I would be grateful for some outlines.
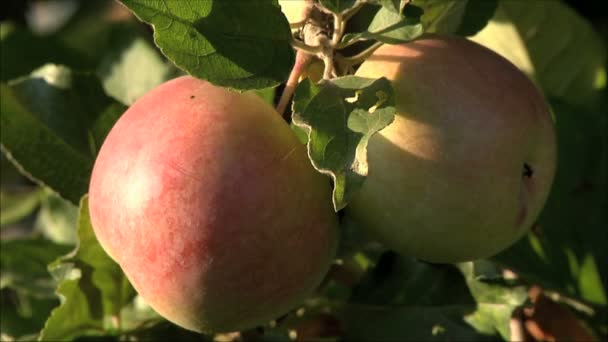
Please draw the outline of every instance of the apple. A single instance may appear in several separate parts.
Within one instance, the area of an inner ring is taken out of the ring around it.
[[[331,187],[327,178],[314,170],[303,146],[275,110],[254,94],[233,92],[187,76],[164,83],[141,98],[124,113],[107,136],[95,162],[89,189],[89,206],[92,225],[102,247],[122,268],[138,293],[161,315],[184,328],[200,332],[225,332],[245,329],[269,322],[296,306],[317,287],[328,270],[336,249],[338,229],[337,217],[331,204]]]
[[[279,0],[279,4],[283,13],[286,17],[289,23],[292,24],[303,22],[307,17],[310,6],[312,6],[312,0]]]
[[[407,44],[382,46],[357,70],[357,76],[374,78],[385,77],[392,81],[396,96],[396,116],[394,122],[371,138],[368,149],[369,175],[345,213],[377,239],[395,251],[431,262],[445,263],[465,261],[491,256],[507,248],[524,235],[535,222],[549,194],[556,167],[556,140],[553,120],[545,100],[530,80],[507,60],[486,48],[463,38],[433,35],[428,35]]]
[[[311,13],[313,2],[312,0],[279,0],[279,4],[283,13],[290,24],[301,23],[307,19]],[[299,76],[298,79],[310,78],[312,82],[317,83],[322,79],[324,70],[324,62],[318,58],[319,57],[307,55],[308,60],[306,60],[304,67],[297,71]],[[293,30],[298,30],[294,28]]]

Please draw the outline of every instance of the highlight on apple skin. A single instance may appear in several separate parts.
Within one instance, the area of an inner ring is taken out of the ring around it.
[[[239,94],[192,77],[181,77],[161,85],[144,96],[126,111],[109,133],[96,160],[90,184],[89,201],[90,214],[95,233],[104,250],[120,265],[138,293],[161,315],[180,326],[199,332],[225,332],[251,328],[276,318],[298,305],[317,287],[328,270],[336,249],[338,235],[336,215],[331,204],[331,189],[328,179],[313,169],[304,147],[275,110],[252,93]]]
[[[282,11],[290,24],[299,23],[307,19],[307,13],[308,9],[311,4],[312,0],[279,0],[279,4]]]
[[[383,45],[357,70],[357,76],[374,78],[385,77],[392,81],[396,94],[397,114],[394,122],[373,137],[368,148],[369,174],[362,188],[347,208],[346,213],[378,240],[398,252],[432,262],[457,262],[492,256],[512,245],[528,231],[538,218],[550,191],[556,167],[556,139],[552,117],[543,97],[530,80],[507,60],[484,47],[463,38],[432,35],[427,35],[415,41],[400,45]]]

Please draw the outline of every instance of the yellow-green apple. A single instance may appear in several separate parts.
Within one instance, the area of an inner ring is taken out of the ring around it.
[[[331,188],[328,180],[313,169],[303,146],[275,110],[253,94],[232,92],[187,75],[168,82],[149,92],[128,109],[111,130],[103,144],[95,163],[89,190],[89,208],[94,231],[102,247],[120,265],[138,293],[161,315],[182,327],[201,332],[241,330],[265,323],[287,312],[313,291],[327,272],[335,251],[337,236],[337,219],[331,204]]]
[[[391,80],[395,91],[397,112],[394,122],[371,138],[368,149],[369,175],[364,184],[347,209],[347,214],[387,246],[401,253],[432,262],[457,262],[491,256],[508,247],[525,234],[535,222],[549,194],[556,166],[556,144],[553,120],[544,98],[529,79],[508,61],[486,48],[463,38],[429,35],[407,44],[381,46],[358,70],[356,75],[373,78],[386,77]]]
[[[283,13],[286,17],[289,23],[292,24],[300,23],[307,19],[308,11],[312,4],[313,0],[279,0],[279,4]]]
[[[301,23],[307,19],[310,14],[311,9],[313,5],[313,0],[278,0],[282,11],[290,24]],[[315,83],[316,83],[322,79],[324,70],[324,63],[317,57],[300,52],[300,54],[306,55],[306,60],[299,66],[296,62],[296,67],[302,70],[297,70],[298,79],[309,78]]]

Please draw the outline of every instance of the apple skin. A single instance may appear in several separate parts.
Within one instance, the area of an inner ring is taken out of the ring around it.
[[[283,13],[286,17],[289,23],[292,24],[301,22],[307,18],[307,9],[310,6],[311,0],[279,0],[279,4]]]
[[[372,137],[368,149],[369,174],[364,184],[346,210],[346,215],[353,219],[374,237],[395,251],[431,262],[446,263],[466,261],[491,256],[507,248],[524,235],[535,222],[549,194],[556,168],[556,139],[552,117],[543,97],[530,80],[508,61],[485,47],[459,37],[428,35],[407,44],[382,46],[357,70],[357,76],[374,78],[387,77],[395,88],[397,113],[394,122]],[[524,162],[532,168],[532,176],[523,176]]]
[[[161,315],[184,328],[200,332],[225,332],[245,329],[269,322],[296,306],[317,287],[328,270],[335,253],[338,235],[337,218],[331,204],[331,188],[328,179],[314,170],[303,146],[275,110],[253,94],[241,94],[186,76],[168,82],[149,92],[128,109],[111,130],[96,159],[89,190],[89,205],[92,224],[101,246],[120,265],[138,293]]]

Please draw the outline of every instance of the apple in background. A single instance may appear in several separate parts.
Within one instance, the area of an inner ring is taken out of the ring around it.
[[[252,94],[239,94],[192,77],[181,77],[161,85],[137,101],[119,120],[106,138],[95,163],[89,190],[89,209],[94,230],[102,247],[121,267],[140,295],[161,315],[182,327],[201,332],[223,332],[247,329],[274,319],[296,306],[317,287],[328,270],[337,244],[337,217],[331,205],[331,188],[328,179],[313,169],[304,147],[274,109]]]
[[[357,76],[374,78],[385,77],[392,81],[395,89],[397,110],[395,121],[372,138],[368,147],[369,175],[361,189],[347,208],[346,213],[385,245],[403,254],[434,262],[457,262],[491,256],[507,248],[524,235],[535,222],[549,194],[556,168],[556,140],[552,117],[542,95],[528,78],[505,59],[486,48],[463,38],[428,35],[407,44],[382,46],[357,70]]]
[[[313,5],[313,0],[279,0],[279,4],[283,13],[290,24],[299,23],[307,19],[309,15],[309,11]],[[307,62],[307,66],[301,71],[300,79],[310,78],[312,82],[317,83],[322,79],[324,70],[324,63],[318,58],[313,57]]]
[[[307,13],[309,8],[312,4],[312,0],[279,0],[279,4],[281,8],[281,10],[285,15],[289,23],[293,24],[301,22],[307,18]]]

